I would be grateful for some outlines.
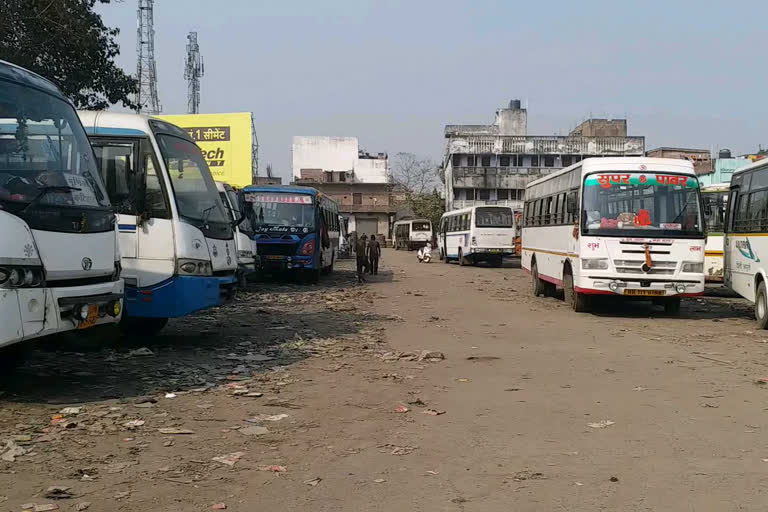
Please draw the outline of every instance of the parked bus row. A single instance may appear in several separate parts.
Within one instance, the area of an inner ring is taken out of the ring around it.
[[[316,190],[302,187],[247,187],[241,191],[214,180],[199,148],[184,129],[158,119],[134,114],[77,111],[51,82],[17,66],[0,61],[0,233],[0,347],[48,335],[115,323],[130,332],[154,333],[172,319],[227,302],[260,260],[271,268],[301,272],[314,281],[322,270],[331,270],[337,257],[340,223],[337,204]]]

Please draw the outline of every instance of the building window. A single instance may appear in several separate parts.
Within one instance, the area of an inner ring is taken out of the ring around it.
[[[571,155],[562,155],[561,159],[563,168],[572,165],[573,160]]]
[[[480,189],[476,192],[478,193],[478,198],[479,200],[483,200],[485,201],[490,200],[490,189]]]
[[[476,165],[476,156],[474,155],[468,155],[467,158],[467,166],[470,167],[475,167]]]
[[[466,200],[474,200],[475,198],[475,190],[473,189],[466,189]]]
[[[491,165],[491,156],[489,155],[483,155],[481,158],[481,165],[484,167],[490,167]]]
[[[509,190],[505,189],[498,189],[497,192],[497,199],[500,200],[507,200],[509,197]]]
[[[362,194],[360,193],[353,193],[353,205],[362,205]]]
[[[539,167],[539,156],[537,155],[533,155],[532,154],[531,159],[530,167]]]
[[[510,155],[501,155],[499,158],[499,166],[504,167],[509,167],[510,165]]]
[[[456,200],[460,199],[460,193],[462,189],[454,188],[453,191],[453,198]]]
[[[346,174],[345,172],[341,172],[340,174],[339,172],[339,182],[345,182],[346,180]]]
[[[548,155],[544,156],[544,166],[547,167],[554,167],[555,163],[555,157],[552,155]]]
[[[453,154],[452,157],[452,161],[453,167],[457,167],[461,166],[461,162],[462,156],[461,154]]]
[[[523,167],[523,159],[522,155],[512,155],[512,165],[515,167]]]

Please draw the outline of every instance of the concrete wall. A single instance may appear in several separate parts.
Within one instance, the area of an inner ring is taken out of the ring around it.
[[[681,159],[687,159],[692,161],[696,175],[713,173],[713,161],[709,150],[699,149],[677,148],[663,148],[650,149],[645,156],[651,157]]]
[[[294,136],[292,146],[292,172],[294,178],[301,178],[301,169],[321,169],[325,171],[351,171],[355,168],[358,157],[358,139],[354,137],[302,136]]]
[[[504,108],[496,110],[496,116],[494,124],[498,126],[498,134],[504,136],[510,136],[514,135],[521,136],[527,135],[527,109],[518,109]]]
[[[590,119],[583,122],[570,133],[571,136],[612,136],[627,137],[627,123],[626,119]]]
[[[390,179],[388,165],[388,159],[370,158],[358,158],[354,170],[355,180],[364,183],[389,183]]]

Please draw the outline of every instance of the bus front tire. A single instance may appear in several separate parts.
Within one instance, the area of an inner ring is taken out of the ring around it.
[[[589,299],[587,295],[576,291],[574,286],[573,277],[569,269],[564,273],[563,280],[564,296],[565,302],[570,304],[572,308],[575,312],[586,312],[589,308]]]
[[[664,302],[664,309],[666,315],[675,316],[679,315],[681,306],[681,300],[678,296],[674,298],[666,299]]]
[[[768,294],[766,290],[766,286],[764,281],[761,281],[757,288],[755,304],[755,315],[759,329],[768,329]]]

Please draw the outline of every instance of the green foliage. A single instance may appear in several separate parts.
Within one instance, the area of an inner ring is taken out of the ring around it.
[[[0,0],[0,58],[40,74],[57,84],[63,92],[78,108],[91,109],[104,109],[112,104],[121,103],[128,108],[137,109],[131,97],[137,92],[137,82],[115,64],[114,59],[119,53],[119,47],[115,39],[120,30],[105,26],[100,16],[93,10],[96,3],[109,3],[110,0]]]
[[[445,210],[445,205],[443,200],[435,190],[433,193],[413,195],[408,197],[409,206],[413,210],[415,217],[428,219],[432,222],[433,226],[438,226],[441,217]]]

